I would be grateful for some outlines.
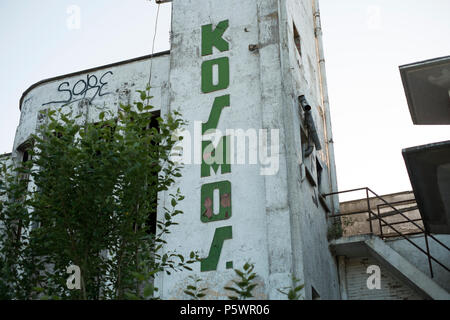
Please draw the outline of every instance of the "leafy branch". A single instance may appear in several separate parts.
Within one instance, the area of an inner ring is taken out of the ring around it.
[[[235,287],[229,287],[227,286],[223,288],[232,292],[237,295],[230,295],[227,297],[231,300],[244,300],[253,297],[252,291],[258,284],[254,282],[255,277],[256,279],[257,273],[253,272],[254,268],[254,264],[252,263],[246,262],[243,267],[243,270],[235,269],[234,270],[238,277],[238,280],[233,280]]]

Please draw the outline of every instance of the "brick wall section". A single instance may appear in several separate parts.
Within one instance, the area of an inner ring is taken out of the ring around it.
[[[345,267],[346,269],[346,283],[348,298],[350,300],[422,300],[422,298],[409,287],[396,278],[378,263],[374,258],[368,257],[364,258],[356,258],[346,259]],[[376,265],[380,266],[381,272],[381,289],[368,290],[366,282],[370,276],[370,274],[366,273],[367,269],[370,265]]]
[[[380,214],[385,221],[389,223],[398,223],[393,225],[393,227],[404,234],[416,233],[421,231],[413,224],[407,221],[399,214],[390,215],[393,213],[393,209],[385,204],[380,200],[376,198],[370,198],[370,207],[374,213],[378,214],[378,206]],[[402,211],[405,216],[412,220],[420,219],[421,217],[418,209],[409,211],[405,210],[418,207],[412,190],[406,192],[396,193],[382,196],[383,199],[392,204],[395,209]],[[367,212],[364,213],[342,217],[342,224],[344,236],[348,237],[356,235],[370,234],[369,216]],[[367,198],[340,203],[340,213],[343,214],[367,210]],[[383,226],[383,236],[397,236],[397,233],[391,228],[387,226]],[[372,220],[373,233],[380,235],[379,219]],[[423,221],[414,221],[422,228],[423,228]]]

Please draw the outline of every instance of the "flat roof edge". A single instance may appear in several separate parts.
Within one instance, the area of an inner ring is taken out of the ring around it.
[[[436,142],[422,145],[410,147],[402,149],[402,153],[404,154],[407,153],[420,152],[424,150],[427,150],[431,148],[436,148],[449,147],[450,145],[450,140],[446,140],[444,141]]]
[[[61,75],[41,80],[33,84],[24,91],[19,101],[19,110],[21,110],[22,103],[25,96],[32,90],[38,86],[45,83],[65,78],[74,76],[93,71],[105,68],[117,66],[138,61],[170,54],[170,49],[165,51],[159,52],[153,54],[142,56],[121,61],[100,66],[86,69],[78,71],[71,73]]]
[[[400,195],[413,194],[413,193],[412,189],[411,191],[403,191],[399,192],[380,195],[381,198],[384,198],[390,196],[396,196]],[[347,204],[355,202],[365,201],[367,198],[365,197],[363,198],[357,199],[340,202],[340,206],[342,204]],[[369,200],[373,200],[378,198],[375,196],[371,197],[369,197]]]
[[[434,63],[438,63],[448,61],[450,61],[450,56],[444,56],[442,57],[434,58],[412,63],[399,66],[399,69],[401,70],[410,69],[408,68],[418,67],[427,64]]]

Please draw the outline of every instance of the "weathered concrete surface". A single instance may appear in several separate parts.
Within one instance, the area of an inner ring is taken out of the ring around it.
[[[431,276],[428,259],[426,255],[410,243],[387,226],[383,226],[383,236],[389,236],[385,240],[386,244],[396,251],[418,269],[430,277]],[[342,217],[343,237],[351,237],[353,245],[349,245],[348,250],[346,250],[345,255],[352,254],[348,251],[355,250],[359,255],[361,246],[356,244],[357,235],[366,235],[370,233],[368,217],[368,212]],[[394,227],[404,235],[422,232],[419,228],[398,214],[390,207],[384,204],[381,200],[374,198],[370,198],[370,206],[375,213],[378,213],[377,206],[383,219],[389,223],[395,223]],[[423,223],[412,191],[409,191],[381,196],[411,220],[419,219],[415,223],[423,229]],[[429,237],[428,240],[431,255],[446,266],[450,266],[450,256],[448,250]],[[433,280],[446,290],[450,292],[450,273],[434,261],[432,261],[433,275]],[[361,199],[352,201],[342,202],[340,208],[342,214],[355,212],[359,212],[367,210],[367,203],[366,199]],[[426,251],[426,242],[423,234],[407,236],[410,240]],[[450,236],[446,235],[433,235],[446,246],[450,246]],[[381,235],[378,220],[373,220],[372,223],[373,230],[375,235]],[[364,242],[365,237],[361,236],[359,243]],[[341,247],[341,252],[344,248],[345,247]]]
[[[367,236],[358,236],[343,238],[332,241],[331,246],[336,255],[341,256],[345,256],[348,258],[362,258],[370,256],[374,258],[392,275],[411,288],[422,297],[426,299],[446,300],[450,299],[449,293],[429,277],[396,251],[376,236]]]
[[[319,194],[333,191],[329,177],[329,167],[330,159],[327,150],[328,138],[325,128],[325,116],[324,107],[328,97],[323,95],[320,89],[319,49],[316,34],[316,27],[313,16],[314,10],[312,1],[280,1],[281,20],[280,27],[281,33],[282,79],[284,98],[283,104],[286,152],[288,192],[289,204],[291,211],[291,227],[294,256],[294,265],[296,269],[302,269],[296,276],[304,280],[307,289],[305,293],[308,300],[312,298],[312,287],[320,295],[321,299],[339,299],[339,291],[337,269],[335,260],[328,249],[327,232],[326,209],[319,200]],[[301,95],[305,95],[312,108],[312,113],[322,145],[322,151],[315,150],[310,157],[304,157],[300,135],[300,128],[305,126],[303,115],[298,108],[297,97]],[[294,40],[294,24],[300,36],[301,53],[297,50]],[[321,175],[321,182],[319,186],[316,164],[317,160],[321,162],[325,173]],[[308,180],[302,167],[309,168],[316,181],[316,186]]]
[[[248,51],[248,45],[258,43],[258,35],[256,5],[254,1],[173,1],[172,20],[172,41],[170,67],[170,108],[178,108],[189,123],[187,128],[194,137],[194,121],[200,121],[205,123],[208,119],[214,99],[219,96],[230,94],[230,106],[223,110],[217,128],[223,132],[227,129],[238,129],[261,128],[260,91],[260,83],[258,73],[258,55]],[[246,261],[254,262],[261,285],[256,293],[256,297],[263,299],[267,298],[268,262],[268,247],[266,229],[267,221],[265,215],[264,177],[259,175],[259,167],[255,165],[240,165],[232,166],[231,173],[213,175],[201,179],[200,165],[186,165],[182,172],[183,178],[178,181],[174,189],[179,187],[187,197],[180,207],[185,213],[178,219],[179,225],[174,228],[167,240],[169,244],[167,250],[174,249],[183,254],[198,250],[202,258],[207,258],[216,228],[232,226],[232,239],[224,241],[216,271],[200,272],[200,264],[194,265],[194,273],[204,280],[209,290],[208,297],[215,299],[226,299],[227,293],[224,289],[235,276],[234,271],[226,268],[226,261],[233,261],[233,268],[241,268]],[[200,219],[201,188],[203,184],[219,181],[230,181],[232,186],[232,199],[233,213],[231,219],[212,223],[203,223]],[[201,92],[201,65],[204,61],[228,56],[230,68],[230,84],[227,89],[207,94]],[[214,28],[220,21],[229,20],[229,26],[223,37],[229,44],[229,51],[219,52],[215,47],[212,55],[201,57],[201,26],[213,23]],[[169,276],[163,274],[160,279],[161,294],[164,299],[187,299],[183,292],[189,282],[189,273],[177,273]]]
[[[201,272],[197,266],[195,271],[209,286],[214,297],[226,297],[222,289],[234,276],[234,272],[225,268],[225,261],[233,261],[234,267],[240,267],[247,260],[254,262],[262,285],[256,295],[261,298],[276,299],[286,298],[276,290],[291,285],[292,274],[306,283],[305,298],[310,300],[313,287],[325,299],[339,299],[336,264],[328,248],[326,213],[325,208],[317,201],[318,189],[301,174],[302,150],[300,131],[303,120],[297,101],[298,95],[306,95],[314,108],[313,114],[322,144],[326,143],[320,87],[312,1],[244,0],[221,1],[215,0],[194,1],[173,1],[171,64],[170,69],[170,106],[178,108],[190,123],[188,130],[192,133],[194,120],[207,121],[214,97],[226,94],[231,95],[231,106],[223,111],[218,125],[218,129],[278,129],[280,144],[279,169],[276,175],[260,176],[258,165],[233,166],[230,174],[200,178],[200,167],[188,164],[183,171],[183,179],[175,186],[189,191],[189,199],[182,205],[185,215],[180,218],[180,223],[167,240],[173,245],[169,248],[185,253],[198,248],[202,257],[206,257],[216,228],[230,225],[233,229],[233,238],[225,241],[220,257],[217,272]],[[233,218],[214,224],[203,224],[198,217],[201,184],[224,180],[232,182]],[[230,57],[230,84],[228,88],[214,94],[202,94],[200,73],[202,61],[221,57]],[[229,51],[220,52],[215,48],[212,56],[200,56],[201,26],[212,23],[214,27],[223,20],[229,20],[229,26],[224,35],[230,46]],[[163,298],[183,298],[182,291],[186,285],[188,274],[177,274],[160,278]],[[296,52],[293,35],[294,21],[302,37],[302,55]],[[315,164],[316,157],[326,164],[329,160],[326,151],[315,152],[307,160]],[[329,185],[326,165],[322,185]],[[249,45],[256,45],[258,49],[250,52]],[[315,177],[315,166],[310,170]]]
[[[410,284],[420,292],[428,296],[429,298],[437,300],[450,300],[450,294],[444,289],[437,284],[426,275],[407,260],[377,237],[371,237],[366,243],[376,259],[378,256],[381,263],[387,262],[387,266],[392,266],[392,272],[398,275],[406,282]]]
[[[80,72],[43,81],[33,86],[25,92],[21,100],[21,116],[16,132],[12,155],[17,161],[20,157],[19,148],[29,140],[31,136],[45,120],[39,113],[42,110],[49,109],[53,110],[62,107],[65,112],[72,111],[74,116],[81,114],[84,121],[96,122],[101,111],[110,111],[116,115],[120,103],[127,104],[139,100],[139,96],[136,90],[144,90],[149,80],[149,73],[150,57],[141,57],[129,62],[117,63]],[[153,57],[152,80],[152,89],[151,93],[154,97],[151,101],[156,110],[168,108],[167,94],[169,60],[169,52]]]
[[[427,256],[416,248],[410,243],[408,241],[401,238],[391,239],[385,241],[385,243],[425,274],[431,277],[428,260]],[[448,250],[432,239],[428,236],[428,241],[431,255],[441,263],[450,268],[450,255]],[[433,276],[433,280],[450,293],[450,273],[434,261],[432,261]],[[426,245],[424,235],[410,236],[409,239],[421,248],[426,250]],[[450,247],[450,235],[434,235],[437,239],[448,247]]]
[[[360,199],[340,203],[340,214],[347,214],[357,212],[363,213],[352,215],[341,217],[343,233],[343,236],[349,236],[369,234],[370,228],[367,199]],[[415,233],[420,232],[420,229],[412,223],[406,222],[405,218],[398,214],[389,206],[385,204],[382,200],[375,198],[369,198],[370,207],[373,212],[380,215],[387,223],[393,223],[394,228],[404,234]],[[381,197],[411,220],[417,220],[421,219],[420,213],[417,208],[417,204],[412,191],[407,191],[383,196]],[[382,226],[383,236],[394,236],[398,235],[393,229],[388,226]],[[380,226],[378,219],[372,219],[372,226],[374,234],[381,235]],[[423,229],[423,221],[414,221],[418,225]]]

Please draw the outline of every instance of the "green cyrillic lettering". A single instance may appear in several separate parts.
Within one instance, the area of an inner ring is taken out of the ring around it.
[[[202,56],[209,55],[213,54],[213,46],[222,52],[229,50],[229,45],[227,41],[223,39],[223,35],[227,28],[229,24],[228,20],[224,20],[219,23],[214,30],[212,24],[202,26]]]
[[[207,122],[202,124],[202,134],[204,135],[206,131],[212,129],[216,129],[219,121],[222,110],[226,107],[230,107],[230,95],[223,95],[225,96],[216,97],[213,104],[209,117]]]
[[[217,270],[217,267],[221,253],[224,241],[232,238],[232,229],[231,225],[226,227],[222,227],[216,229],[210,249],[208,257],[201,261],[201,272],[212,271]]]
[[[226,136],[221,138],[216,148],[214,148],[212,141],[202,141],[202,156],[201,173],[201,177],[209,177],[211,174],[211,167],[216,175],[220,166],[221,168],[221,174],[231,173],[230,149],[229,151],[230,143],[230,136]]]
[[[222,182],[217,182],[203,185],[201,188],[201,221],[205,223],[213,222],[218,221],[225,220],[229,219],[232,215],[231,184],[229,181],[220,181]],[[219,213],[215,215],[213,211],[214,205],[214,190],[219,189],[219,199],[220,203],[219,208]]]
[[[201,89],[203,93],[208,93],[220,90],[225,89],[229,86],[229,61],[228,57],[224,57],[215,59],[202,62],[201,70],[202,68],[201,75],[202,79],[201,80]],[[218,83],[215,85],[213,82],[213,68],[214,64],[218,66]]]

